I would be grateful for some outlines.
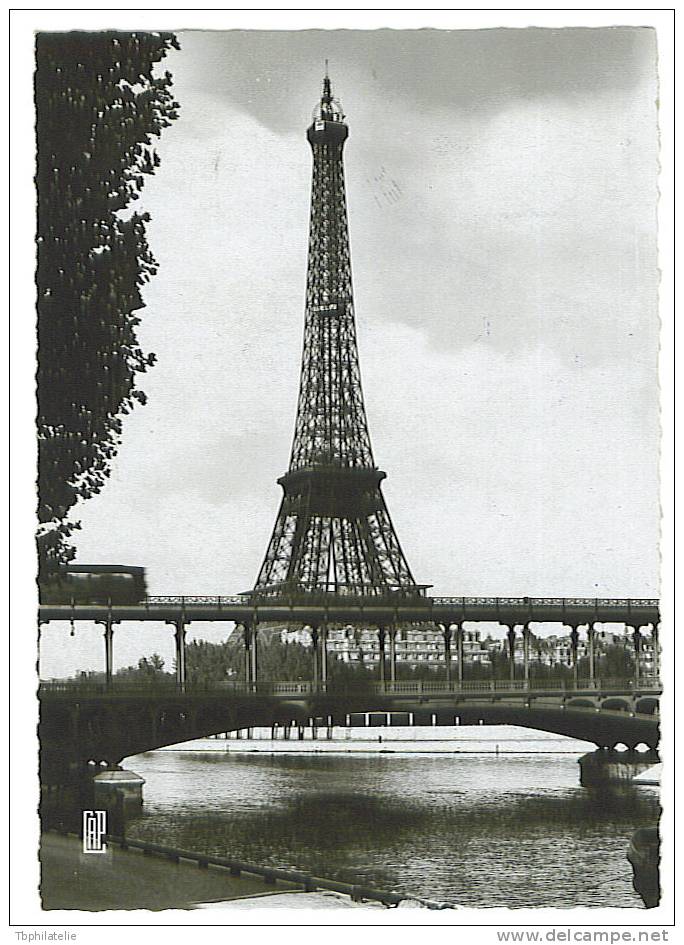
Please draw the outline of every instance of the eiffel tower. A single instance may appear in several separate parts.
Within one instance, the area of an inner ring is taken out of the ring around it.
[[[386,474],[375,465],[364,406],[357,348],[342,150],[349,132],[340,103],[333,97],[326,69],[322,96],[306,134],[313,153],[313,165],[304,340],[296,423],[288,472],[278,480],[284,494],[270,541],[251,598],[309,599],[320,595],[384,598],[424,596],[428,586],[416,584],[392,524],[380,485]]]

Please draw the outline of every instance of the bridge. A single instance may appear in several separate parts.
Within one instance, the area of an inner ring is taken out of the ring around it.
[[[336,593],[288,601],[250,596],[156,596],[131,604],[43,604],[39,611],[39,623],[86,621],[104,626],[104,684],[95,686],[79,683],[41,684],[40,693],[41,776],[45,782],[63,777],[67,769],[80,771],[87,762],[116,764],[128,756],[194,738],[257,726],[347,724],[352,716],[366,717],[371,713],[400,714],[412,724],[512,724],[566,735],[609,748],[621,743],[632,749],[642,743],[655,750],[659,739],[658,702],[661,690],[657,667],[659,612],[657,599],[524,598],[395,596],[346,598]],[[176,675],[170,686],[164,680],[148,688],[122,687],[113,675],[114,626],[123,621],[165,622],[174,627]],[[186,627],[193,621],[232,622],[242,637],[245,662],[245,681],[225,681],[210,688],[189,687],[186,672]],[[379,646],[378,679],[353,686],[333,686],[329,680],[327,632],[333,624],[376,627]],[[258,645],[260,629],[282,625],[308,627],[312,643],[311,682],[267,682],[259,678]],[[443,636],[444,679],[421,682],[397,680],[396,626],[407,623],[438,626]],[[465,680],[464,623],[496,622],[505,627],[509,660],[508,680]],[[535,679],[530,670],[531,623],[558,622],[570,629],[572,680],[569,685]],[[597,676],[594,641],[596,623],[622,623],[632,633],[635,667],[633,679],[602,679]],[[651,633],[655,663],[646,675],[641,664],[642,640],[646,627]],[[588,677],[580,680],[578,653],[581,626],[587,634]],[[516,643],[522,638],[522,666],[516,664]]]
[[[533,680],[491,680],[462,682],[428,681],[371,682],[353,686],[328,687],[307,682],[250,683],[227,682],[204,688],[186,688],[164,685],[141,687],[58,683],[40,685],[41,779],[45,784],[61,782],[70,771],[76,776],[87,763],[118,764],[125,757],[195,738],[253,727],[327,726],[370,723],[372,717],[413,725],[510,724],[570,736],[610,749],[621,743],[631,749],[641,744],[655,750],[659,737],[658,705],[661,688],[659,680],[650,677],[638,685],[633,681],[614,679],[587,681],[561,688]]]
[[[90,604],[46,604],[39,607],[39,623],[89,621],[104,626],[104,666],[107,683],[112,681],[114,626],[122,621],[165,622],[174,627],[177,684],[182,690],[186,684],[186,628],[191,621],[232,622],[242,630],[248,684],[258,684],[258,642],[260,625],[298,625],[310,628],[314,653],[314,684],[327,682],[327,632],[330,624],[371,626],[377,628],[380,656],[380,682],[385,682],[388,655],[390,681],[396,681],[396,630],[398,623],[433,624],[442,629],[444,644],[443,658],[449,683],[454,665],[459,682],[463,682],[463,623],[495,622],[505,627],[510,661],[511,682],[515,677],[515,647],[520,634],[523,642],[523,676],[529,680],[531,623],[558,622],[569,628],[573,665],[576,671],[580,627],[586,628],[590,684],[595,682],[595,627],[597,623],[621,623],[631,631],[636,661],[636,678],[639,682],[643,631],[649,627],[656,661],[658,652],[659,601],[655,599],[442,597],[419,595],[353,596],[320,593],[291,599],[250,596],[152,596],[132,605]]]

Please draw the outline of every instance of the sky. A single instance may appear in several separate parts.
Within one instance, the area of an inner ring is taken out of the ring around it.
[[[146,290],[140,340],[159,360],[141,384],[150,401],[125,419],[123,442],[104,492],[76,509],[78,562],[144,565],[151,594],[232,594],[253,586],[274,524],[294,426],[303,327],[311,158],[305,132],[320,92],[325,59],[349,125],[345,167],[361,370],[374,455],[389,477],[382,487],[400,540],[417,581],[452,595],[657,597],[659,564],[656,209],[657,191],[656,37],[651,28],[564,29],[184,32],[163,66],[172,72],[181,115],[157,145],[162,167],[147,181],[139,207],[152,214],[147,236],[161,268]],[[92,628],[50,625],[43,633],[44,676],[102,666],[102,641]],[[115,666],[127,665],[155,648],[171,662],[172,630],[123,624],[116,632]],[[223,639],[230,628],[191,625],[189,636]]]

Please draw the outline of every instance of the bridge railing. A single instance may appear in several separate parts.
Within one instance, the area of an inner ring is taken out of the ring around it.
[[[125,680],[114,680],[110,683],[83,681],[52,681],[40,682],[39,693],[98,695],[115,695],[138,696],[175,694],[179,692],[192,693],[223,693],[247,694],[254,691],[253,686],[243,681],[228,680],[199,685],[190,683],[181,688],[175,678],[171,677],[167,680],[156,680],[147,684],[135,683]]]
[[[563,622],[567,620],[576,623],[613,622],[624,623],[630,620],[638,621],[639,625],[659,622],[659,599],[635,599],[500,597],[463,597],[443,596],[429,598],[436,612],[447,609],[451,612],[450,619],[459,619],[467,621],[492,621],[523,623],[534,622]]]
[[[465,607],[495,607],[524,609],[528,607],[532,610],[547,607],[593,609],[603,611],[633,609],[637,610],[658,608],[660,601],[655,599],[554,598],[518,597],[490,597],[426,596],[427,585],[407,592],[405,588],[388,586],[386,595],[379,594],[376,589],[361,585],[351,587],[344,593],[323,590],[316,594],[317,588],[303,589],[301,596],[293,595],[291,599],[281,594],[277,598],[284,603],[303,604],[314,599],[342,601],[352,604],[357,599],[382,602],[386,596],[394,601],[417,599],[428,606],[453,607],[455,611]],[[146,606],[224,607],[266,604],[276,599],[267,593],[259,595],[247,593],[235,595],[154,595],[145,597],[142,603]]]
[[[658,690],[662,687],[660,681],[656,676],[638,680],[617,678],[578,679],[577,685],[572,681],[545,679],[513,680],[467,680],[460,682],[433,681],[425,680],[375,683],[376,691],[394,694],[431,693],[518,692],[537,691],[560,692],[597,692],[651,689]]]
[[[171,606],[216,608],[251,605],[256,607],[276,603],[286,606],[295,605],[342,603],[352,605],[356,602],[381,604],[403,602],[414,602],[429,606],[431,600],[426,596],[428,585],[408,588],[398,585],[371,586],[367,585],[349,585],[341,589],[332,584],[327,587],[315,585],[300,587],[299,593],[285,594],[280,589],[270,592],[267,588],[257,592],[226,596],[206,595],[154,595],[145,597],[142,603],[147,607],[166,607]]]
[[[644,599],[560,598],[512,597],[476,597],[437,596],[429,598],[433,603],[442,606],[453,606],[457,609],[459,605],[473,606],[482,605],[497,605],[523,607],[527,605],[538,606],[569,606],[587,608],[593,607],[623,609],[627,607],[641,608],[648,607],[657,607],[661,601],[657,599]]]
[[[202,685],[187,683],[183,690],[184,694],[199,696],[203,694],[296,696],[309,695],[326,692],[330,694],[369,690],[379,694],[394,695],[434,694],[515,693],[542,691],[553,694],[563,694],[575,692],[594,693],[641,691],[660,692],[662,682],[656,677],[650,676],[639,680],[614,677],[579,679],[576,685],[571,681],[533,679],[525,680],[470,680],[460,681],[432,680],[366,681],[355,687],[331,684],[316,685],[308,681],[264,681],[255,684],[237,680],[226,680]],[[41,683],[40,692],[46,694],[95,696],[106,695],[110,696],[173,695],[180,691],[174,679],[146,686],[133,685],[128,682],[96,683],[74,681]]]
[[[289,681],[261,682],[257,684],[230,680],[220,681],[204,684],[187,683],[181,688],[174,679],[168,681],[156,682],[147,686],[123,681],[112,681],[109,685],[103,682],[74,681],[42,682],[39,688],[39,693],[92,696],[106,695],[131,697],[138,696],[171,695],[182,693],[189,695],[216,694],[237,695],[253,694],[268,695],[294,695],[309,694],[322,690],[309,681]]]
[[[207,595],[162,595],[160,596],[147,596],[142,603],[148,607],[166,607],[170,606],[191,607],[204,607],[221,609],[223,607],[229,607],[239,605],[248,605],[250,601],[248,595],[217,596]]]

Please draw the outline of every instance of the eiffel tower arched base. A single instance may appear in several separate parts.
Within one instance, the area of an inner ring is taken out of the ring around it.
[[[416,585],[397,539],[380,486],[386,474],[375,468],[361,467],[318,466],[294,470],[278,480],[284,492],[272,537],[253,594],[254,598],[278,598],[297,600],[330,595],[348,598],[410,598],[424,596],[428,586]]]

